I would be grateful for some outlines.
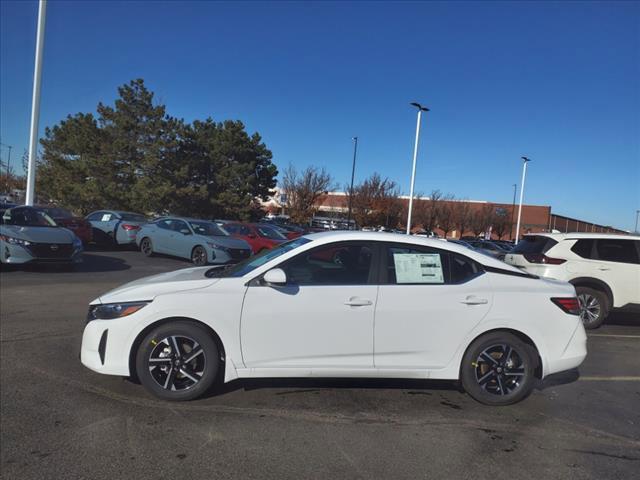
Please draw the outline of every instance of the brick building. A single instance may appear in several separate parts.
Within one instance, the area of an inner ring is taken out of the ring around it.
[[[530,233],[555,231],[564,232],[583,232],[616,233],[624,234],[628,232],[611,227],[597,224],[552,213],[552,206],[530,205],[522,205],[521,234]],[[346,218],[348,210],[348,196],[343,192],[329,192],[321,197],[317,205],[318,214],[327,217]],[[511,231],[503,235],[503,239],[515,238],[515,234],[518,205],[499,203],[494,203],[486,201],[467,201],[470,208],[471,215],[479,213],[487,204],[491,204],[495,210],[510,219],[513,218],[513,225]],[[264,203],[265,209],[271,213],[277,214],[286,213],[286,198],[277,192],[269,201]],[[471,231],[459,232],[454,230],[449,232],[448,238],[457,238],[468,235],[473,235]],[[400,196],[400,201],[404,203],[405,209],[408,204],[409,196]],[[436,233],[443,235],[442,230],[436,229]],[[428,198],[420,198],[420,200],[428,200]],[[456,201],[446,203],[457,203],[461,201]],[[420,225],[416,225],[416,229],[420,229]],[[492,238],[497,238],[494,232]],[[417,203],[414,202],[414,210]]]

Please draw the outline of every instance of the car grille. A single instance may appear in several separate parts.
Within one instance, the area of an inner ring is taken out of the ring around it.
[[[250,255],[250,250],[248,249],[235,249],[231,248],[227,250],[229,254],[233,259],[241,259],[248,258]]]
[[[73,245],[69,244],[63,244],[33,243],[27,247],[34,257],[45,259],[67,259],[71,257],[74,250]]]

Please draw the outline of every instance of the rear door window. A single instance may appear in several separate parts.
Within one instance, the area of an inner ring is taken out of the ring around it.
[[[559,242],[549,237],[537,235],[529,235],[522,238],[510,253],[521,254],[543,254]]]
[[[581,257],[586,259],[590,259],[594,258],[593,251],[594,239],[580,239],[571,247],[571,251]]]
[[[633,240],[615,239],[598,239],[596,242],[596,251],[599,260],[622,263],[635,264],[639,264],[638,252]]]

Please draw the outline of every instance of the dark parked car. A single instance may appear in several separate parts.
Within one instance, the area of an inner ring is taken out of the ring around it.
[[[55,206],[40,206],[39,208],[44,211],[55,221],[57,225],[64,227],[72,231],[76,236],[80,238],[85,245],[89,244],[92,240],[93,237],[91,224],[85,219],[79,216],[75,216],[69,211],[63,208]]]

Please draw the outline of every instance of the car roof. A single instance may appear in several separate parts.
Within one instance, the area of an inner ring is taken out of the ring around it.
[[[203,219],[188,217],[176,216],[166,215],[168,216],[163,216],[156,219],[153,221],[165,220],[169,219],[186,221],[187,222],[195,221],[196,222],[203,222],[207,223],[216,224],[216,222],[212,220]]]
[[[425,237],[388,232],[376,232],[337,230],[303,235],[303,237],[312,240],[317,240],[319,244],[342,241],[366,241],[391,242],[411,244],[449,250],[471,258],[481,264],[487,266],[515,272],[522,273],[522,271],[510,265],[479,252],[470,249],[460,244],[445,241],[441,239]]]
[[[640,235],[601,233],[577,232],[559,233],[541,232],[539,233],[526,234],[523,238],[526,237],[542,236],[551,238],[557,241],[576,239],[623,239],[640,240]]]

